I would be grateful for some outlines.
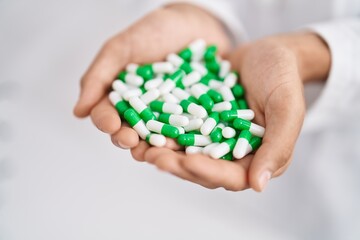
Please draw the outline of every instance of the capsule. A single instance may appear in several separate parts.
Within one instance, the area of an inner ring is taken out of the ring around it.
[[[227,139],[232,138],[234,138],[236,135],[236,130],[233,128],[228,126],[222,129],[222,133],[223,137]]]
[[[224,80],[224,85],[230,88],[233,88],[236,84],[238,82],[238,78],[239,78],[237,73],[233,71],[232,72],[228,72],[225,77]]]
[[[219,121],[219,114],[216,112],[214,112],[209,115],[209,116],[205,121],[203,125],[201,126],[200,130],[201,134],[205,135],[206,136],[210,135],[210,134],[214,129],[218,123]]]
[[[193,146],[187,146],[185,149],[185,153],[189,155],[193,154],[197,154],[202,153],[203,149],[203,147]]]
[[[120,94],[117,92],[115,91],[111,91],[109,95],[109,98],[112,104],[114,105],[120,116],[123,116],[124,112],[128,109],[130,108],[129,104],[121,98]]]
[[[157,88],[164,82],[163,78],[159,77],[152,79],[145,82],[144,87],[147,91],[151,89],[153,89]]]
[[[149,90],[140,96],[140,98],[147,106],[150,102],[154,101],[160,97],[160,91],[157,89],[153,89]]]
[[[200,81],[202,76],[201,75],[198,71],[194,71],[190,73],[186,76],[184,78],[182,82],[185,87],[187,87],[199,82]]]
[[[219,59],[214,58],[216,59],[210,61],[206,61],[205,64],[205,65],[208,70],[209,71],[210,71],[215,74],[218,74],[220,70],[220,64]]]
[[[149,120],[146,124],[146,126],[150,131],[161,134],[167,137],[173,138],[177,138],[179,135],[180,134],[178,128],[175,127],[168,124],[165,124],[159,121],[155,120]]]
[[[220,144],[221,143],[212,143],[206,146],[202,149],[202,153],[206,155],[209,155],[212,149]]]
[[[198,102],[196,98],[192,96],[187,92],[180,88],[177,87],[173,89],[171,93],[180,100],[180,101],[185,99],[196,104],[198,104]]]
[[[189,125],[189,120],[186,116],[170,114],[166,113],[161,113],[158,118],[158,122],[159,121],[175,126],[179,127],[183,127]]]
[[[124,112],[124,117],[125,119],[129,124],[138,134],[142,139],[146,139],[146,136],[151,133],[150,132],[146,126],[144,121],[143,121],[135,110],[131,108],[130,108]]]
[[[135,110],[145,122],[156,119],[156,117],[149,107],[148,108],[144,102],[138,97],[134,96],[136,97],[132,97],[129,99],[129,103]]]
[[[179,104],[168,103],[156,100],[150,103],[150,108],[154,111],[164,113],[177,114],[181,114],[183,113],[183,109],[182,106],[178,105]]]
[[[179,144],[183,146],[205,146],[210,144],[211,142],[211,141],[210,137],[201,135],[199,134],[182,134],[177,139]]]
[[[163,94],[169,93],[180,83],[185,75],[185,73],[183,70],[179,69],[172,74],[159,86],[159,90],[162,96]]]
[[[207,111],[210,111],[214,105],[214,101],[211,98],[201,86],[202,85],[196,84],[192,86],[190,90],[192,94]]]
[[[239,118],[238,118],[234,120],[233,124],[236,129],[245,130],[249,130],[251,133],[252,134],[259,137],[263,137],[265,130],[265,128],[261,126],[251,122],[248,120],[243,119]]]
[[[213,89],[202,83],[199,83],[199,86],[205,91],[207,95],[209,95],[214,102],[214,103],[218,103],[223,101],[222,95],[217,91]]]
[[[130,98],[135,96],[139,96],[138,97],[142,95],[145,91],[145,89],[143,88],[135,88],[131,89],[125,92],[122,96],[126,101],[129,101]]]
[[[181,69],[182,70],[187,74],[191,73],[193,70],[189,63],[185,61],[180,57],[176,54],[172,53],[167,56],[167,61],[171,63],[176,67]]]
[[[249,143],[252,137],[251,133],[247,130],[244,130],[240,133],[233,151],[233,156],[238,159],[241,159],[249,153],[248,149],[249,147]]]
[[[131,85],[138,87],[142,85],[144,83],[144,79],[141,77],[131,73],[126,72],[128,71],[123,71],[118,75],[118,79],[119,79],[128,84]]]
[[[188,125],[184,126],[184,130],[187,132],[194,131],[194,130],[198,130],[200,129],[204,122],[201,118],[195,118],[197,119],[192,119],[190,120]]]
[[[209,45],[206,49],[204,53],[204,60],[207,61],[212,61],[216,58],[217,50],[217,46],[215,45]]]
[[[225,126],[223,123],[219,123],[215,128],[210,134],[210,139],[211,137],[212,142],[219,142],[223,139],[222,130]]]
[[[215,104],[214,105],[212,109],[213,112],[221,112],[226,111],[232,109],[232,105],[231,102],[227,101],[222,101],[224,102],[220,102]]]
[[[162,147],[166,145],[166,137],[164,135],[151,133],[147,135],[145,141],[154,146],[158,147]]]
[[[227,60],[222,60],[220,64],[219,77],[221,78],[225,78],[229,73],[231,66],[230,62]],[[225,82],[226,78],[224,81],[225,86],[226,85],[228,85]],[[232,87],[233,85],[232,86],[228,86],[228,87]],[[234,85],[236,83],[235,81]]]
[[[119,80],[115,80],[114,82],[113,80],[112,86],[113,90],[114,90],[118,93],[119,93],[120,96],[123,96],[124,93],[129,90],[128,86],[123,82]]]
[[[237,101],[239,102],[238,103],[239,109],[249,109],[248,105],[245,99],[241,99]]]
[[[189,101],[185,99],[180,102],[180,104],[181,106],[184,111],[189,113],[199,118],[203,118],[207,117],[207,112],[204,107],[201,106]]]
[[[194,60],[192,61],[197,61],[201,60],[204,54],[206,46],[206,42],[202,39],[198,39],[190,43],[188,47],[184,49],[179,52],[179,56],[184,59],[184,60],[190,62],[188,61]]]
[[[227,139],[227,140],[221,143],[217,146],[213,148],[210,152],[210,156],[213,158],[217,159],[221,157],[222,157],[228,153],[232,151],[236,143],[236,140],[232,138],[231,139]]]
[[[247,109],[239,110],[241,109],[237,110],[229,110],[221,112],[220,115],[221,120],[228,122],[235,120],[237,118],[241,118],[247,120],[252,120],[254,117],[255,115],[253,110]]]
[[[198,72],[201,76],[202,77],[206,76],[209,72],[206,67],[201,64],[202,63],[196,62],[191,62],[190,65],[194,71]]]
[[[239,84],[235,84],[231,89],[232,93],[233,93],[234,97],[238,99],[244,96],[244,92],[245,92],[243,87]]]
[[[162,97],[163,101],[169,103],[173,103],[177,104],[181,102],[180,101],[176,96],[171,93],[166,93],[168,94],[164,94]]]
[[[220,159],[225,160],[232,161],[233,160],[233,156],[232,152],[230,152],[224,155],[225,156],[220,157]]]
[[[226,86],[223,86],[219,88],[219,92],[220,92],[224,100],[225,101],[229,101],[231,103],[232,107],[233,110],[238,109],[238,105],[232,92],[230,88]]]

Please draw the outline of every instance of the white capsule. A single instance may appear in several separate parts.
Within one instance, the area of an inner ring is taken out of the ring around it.
[[[148,139],[147,137],[149,143],[154,146],[158,147],[162,147],[166,145],[166,137],[164,135],[151,133],[148,137]]]
[[[195,146],[187,146],[185,149],[186,154],[190,155],[191,154],[197,154],[202,153],[203,149],[203,147]]]
[[[201,60],[204,54],[206,46],[206,42],[202,39],[198,39],[193,42],[189,44],[189,49],[191,50],[192,54],[192,59],[193,61],[197,61]]]
[[[235,137],[236,133],[236,130],[234,128],[228,127],[226,127],[222,129],[222,133],[223,137],[227,139]]]
[[[162,111],[165,113],[175,114],[178,115],[183,113],[183,110],[181,106],[177,104],[172,103],[168,103],[166,102],[163,104]]]
[[[202,149],[202,153],[206,155],[209,155],[212,149],[219,145],[221,143],[212,143],[206,146]]]
[[[172,94],[170,93],[166,93],[168,94],[164,94],[162,97],[163,101],[165,102],[178,104],[180,101],[179,99]]]
[[[209,136],[205,136],[198,134],[194,134],[194,145],[197,146],[206,146],[212,143],[212,142]]]
[[[252,151],[251,146],[248,141],[247,139],[243,138],[238,138],[238,139],[235,146],[233,151],[233,155],[236,159],[240,159],[242,158]]]
[[[204,118],[208,116],[207,112],[204,107],[201,106],[194,103],[190,103],[187,110],[188,112],[189,113],[199,118]]]
[[[141,138],[145,140],[147,135],[151,133],[150,132],[148,128],[146,126],[143,120],[142,119],[132,127],[138,134],[140,137]]]
[[[149,80],[145,82],[144,87],[147,91],[151,89],[157,88],[158,87],[163,83],[163,79],[160,77],[156,77],[156,78]]]
[[[145,104],[139,97],[135,96],[129,99],[129,104],[134,108],[136,112],[140,114],[143,110],[147,108],[147,106]]]
[[[140,99],[147,105],[151,102],[158,99],[160,95],[160,91],[157,89],[151,89],[140,96]]]
[[[200,81],[201,79],[201,74],[199,72],[195,71],[194,71],[190,73],[186,76],[184,78],[182,81],[183,85],[186,87],[190,86]]]
[[[214,104],[213,108],[212,109],[213,112],[220,112],[228,110],[231,110],[232,108],[232,106],[230,102],[226,101],[225,101],[223,102],[222,102]]]
[[[126,66],[126,71],[133,74],[136,74],[137,68],[138,70],[139,65],[134,63],[131,63]]]
[[[225,142],[223,142],[221,143],[212,149],[211,150],[209,155],[213,158],[217,159],[225,155],[231,151],[230,146]]]
[[[218,89],[219,92],[222,96],[225,102],[226,101],[231,101],[235,100],[235,98],[230,88],[226,86],[223,86]]]
[[[142,85],[144,83],[144,79],[141,77],[132,73],[128,73],[125,75],[125,79],[124,79],[127,84],[138,87]]]
[[[172,80],[170,79],[166,79],[159,87],[160,94],[163,95],[169,93],[176,87],[176,83]]]
[[[175,126],[183,127],[189,125],[189,120],[186,116],[178,115],[171,114],[169,118],[169,124]]]
[[[167,56],[166,60],[171,63],[176,67],[177,67],[181,66],[184,62],[184,60],[179,56],[176,54],[172,53],[168,55]]]
[[[120,80],[115,80],[112,84],[112,88],[122,96],[125,92],[129,90],[128,86],[125,83]]]
[[[230,62],[226,60],[222,60],[220,64],[220,66],[219,77],[224,78],[229,72],[231,68],[231,66]]]
[[[265,132],[265,128],[261,126],[254,123],[252,123],[251,122],[249,131],[254,135],[259,137],[263,137],[263,136]]]
[[[239,109],[241,110],[237,110],[237,117],[240,118],[247,120],[251,120],[254,119],[255,115],[254,111],[250,109]]]
[[[238,79],[237,75],[233,72],[231,72],[227,74],[224,80],[224,84],[228,87],[230,88],[234,87],[238,80]]]
[[[179,88],[174,88],[171,92],[172,94],[180,100],[188,99],[191,95],[187,92]]]
[[[134,96],[138,96],[138,98],[141,94],[142,96],[143,91],[139,88],[136,88],[129,90],[125,92],[122,96],[126,101],[129,101],[130,98]]]
[[[162,129],[165,124],[159,121],[155,120],[150,120],[146,122],[146,125],[147,129],[153,132],[158,133],[160,134]]]
[[[198,119],[194,119],[190,120],[188,125],[186,126],[184,126],[185,131],[187,132],[200,129],[202,125],[205,122],[200,118],[196,118]]]
[[[216,127],[217,123],[215,119],[210,117],[206,119],[204,123],[201,127],[200,130],[201,134],[205,135],[206,136],[210,135],[211,131]]]
[[[174,72],[174,65],[170,62],[157,62],[152,64],[152,68],[155,74],[156,72],[156,74],[163,73],[170,73]]]
[[[211,79],[208,84],[209,87],[213,89],[217,89],[216,90],[223,86],[224,85],[223,82],[213,79]]]
[[[118,92],[114,91],[112,91],[111,93],[110,91],[109,98],[110,102],[115,106],[117,103],[123,100]]]
[[[191,94],[196,98],[198,99],[201,95],[206,94],[206,92],[204,90],[201,86],[202,85],[196,84],[192,86],[190,90]]]
[[[208,72],[207,68],[202,64],[198,62],[191,62],[190,64],[193,70],[199,73],[200,73],[201,77],[206,75]]]

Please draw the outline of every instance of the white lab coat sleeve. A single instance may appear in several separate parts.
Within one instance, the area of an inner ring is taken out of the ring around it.
[[[196,6],[200,7],[212,14],[221,21],[230,37],[235,45],[248,39],[247,34],[243,25],[240,19],[240,17],[236,10],[237,8],[236,1],[223,0],[167,0],[164,4],[179,3],[185,3],[192,4]]]
[[[348,19],[340,19],[329,22],[310,25],[307,29],[316,33],[323,38],[328,45],[331,53],[331,70],[322,91],[312,106],[308,111],[304,125],[304,129],[311,130],[316,130],[323,129],[327,127],[339,127],[340,123],[346,126],[346,121],[353,119],[360,120],[360,18],[355,17]]]

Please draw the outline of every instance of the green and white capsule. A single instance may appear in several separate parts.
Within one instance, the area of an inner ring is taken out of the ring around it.
[[[206,93],[208,95],[209,95],[214,102],[214,103],[218,103],[223,101],[222,95],[217,91],[214,89],[213,89],[202,83],[197,84],[200,86],[201,86]]]
[[[159,87],[160,94],[163,95],[171,92],[182,80],[185,75],[185,73],[183,70],[179,69],[169,76]]]
[[[182,70],[187,74],[191,73],[193,70],[189,63],[185,61],[180,57],[176,54],[172,53],[167,56],[167,61],[171,63],[176,67]]]
[[[128,86],[123,82],[119,80],[115,80],[114,82],[113,80],[112,86],[113,90],[114,90],[122,96],[125,92],[129,90]]]
[[[202,134],[206,136],[210,135],[210,134],[214,129],[215,128],[219,121],[219,113],[215,112],[212,112],[201,127],[200,130],[201,134]]]
[[[173,89],[171,93],[181,101],[182,100],[189,100],[189,101],[197,104],[198,102],[196,98],[192,96],[187,92],[180,88],[177,87]]]
[[[118,79],[119,79],[130,85],[138,87],[142,85],[144,83],[144,79],[141,77],[137,75],[130,73],[126,72],[128,71],[123,71],[118,75]]]
[[[227,126],[226,127],[222,129],[222,133],[223,137],[227,139],[232,138],[234,138],[236,135],[236,130],[234,128]]]
[[[262,138],[265,132],[265,128],[261,126],[244,119],[238,118],[234,120],[233,125],[236,129],[244,130],[248,130],[252,133],[251,134]]]
[[[236,84],[238,82],[238,78],[239,78],[237,73],[233,71],[228,73],[225,76],[224,81],[224,85],[225,85],[230,88],[233,88]]]
[[[135,110],[145,122],[146,122],[150,120],[156,119],[156,117],[149,107],[138,97],[132,97],[129,99],[129,103]]]
[[[225,126],[223,123],[219,123],[215,128],[210,134],[210,139],[211,137],[212,142],[219,142],[223,139],[222,130]]]
[[[146,124],[146,126],[150,131],[161,134],[167,137],[173,138],[177,138],[179,135],[180,134],[178,128],[175,127],[168,124],[165,124],[159,121],[155,120],[149,120]]]
[[[147,91],[153,89],[158,88],[164,81],[162,77],[157,77],[153,79],[151,79],[145,82],[144,87]]]
[[[162,99],[164,102],[178,104],[180,103],[180,100],[171,93],[166,93],[168,94],[164,94],[162,97]]]
[[[247,120],[252,120],[255,116],[255,112],[249,109],[242,109],[244,110],[238,109],[240,110],[229,110],[221,112],[220,115],[221,120],[228,122],[232,121],[238,118],[241,118]]]
[[[198,71],[193,71],[184,77],[182,82],[185,87],[187,87],[199,82],[200,81],[202,76],[201,75]]]
[[[203,149],[203,147],[193,146],[187,146],[185,149],[185,153],[188,155],[194,154],[198,154],[202,153]]]
[[[158,74],[171,73],[175,70],[173,65],[169,62],[156,62],[151,64],[147,64],[140,66],[136,64],[130,64],[127,66],[127,70],[132,73],[136,74],[146,80],[153,78],[154,74]]]
[[[189,120],[186,116],[170,114],[166,113],[161,113],[158,118],[158,121],[160,121],[164,123],[179,127],[183,127],[189,125]]]
[[[225,156],[220,157],[220,159],[225,160],[232,161],[233,160],[233,156],[232,152],[230,152],[224,155]]]
[[[236,143],[236,140],[232,138],[231,139],[227,139],[227,140],[221,143],[217,146],[213,148],[210,152],[210,156],[213,158],[217,159],[225,155],[233,150]]]
[[[129,124],[138,134],[142,139],[146,139],[146,136],[151,133],[150,132],[146,126],[144,121],[143,121],[135,110],[131,108],[130,108],[124,112],[124,117],[125,119]]]
[[[189,101],[185,99],[180,102],[180,105],[184,111],[189,113],[199,118],[203,118],[207,117],[207,112],[204,107],[201,106]]]
[[[191,93],[199,102],[207,111],[210,111],[214,105],[214,101],[212,99],[201,86],[200,84],[196,84],[192,86],[190,90]]]
[[[202,39],[197,39],[189,44],[187,48],[184,49],[179,52],[179,56],[185,60],[186,61],[197,61],[201,60],[204,54],[206,46],[206,42]]]
[[[157,89],[151,89],[140,96],[140,99],[147,105],[151,102],[157,100],[160,96],[160,91]]]
[[[202,153],[206,155],[209,155],[212,149],[219,145],[221,143],[212,143],[206,146],[202,149]]]
[[[111,91],[109,95],[109,98],[112,104],[114,105],[120,116],[123,116],[124,112],[128,109],[130,108],[129,104],[121,98],[120,94],[117,92],[115,91]]]
[[[247,155],[249,153],[248,148],[249,150],[249,143],[252,137],[251,133],[247,130],[244,130],[240,133],[233,151],[233,156],[238,159],[240,159]]]
[[[199,130],[203,124],[204,122],[201,118],[197,118],[195,119],[191,119],[189,122],[189,124],[183,127],[186,132],[194,131],[195,130]]]
[[[199,134],[182,134],[177,139],[179,144],[183,146],[205,146],[210,144],[211,142],[211,141],[210,137],[201,135]]]
[[[163,113],[178,114],[178,115],[183,113],[183,109],[180,105],[172,103],[168,103],[156,100],[150,103],[150,108],[154,111]]]
[[[151,133],[147,135],[145,140],[151,145],[158,147],[162,147],[166,145],[166,137],[164,135]]]
[[[228,74],[230,72],[231,66],[230,62],[227,60],[222,60],[220,63],[219,77],[221,78],[225,78]]]
[[[208,71],[204,65],[198,62],[191,62],[190,64],[193,70],[199,73],[201,76],[202,77],[206,76],[209,72]],[[201,80],[200,78],[199,82]]]
[[[218,90],[221,94],[225,102],[226,101],[227,101],[231,103],[232,107],[233,110],[238,109],[238,105],[234,96],[230,88],[226,86],[223,86],[218,89]]]
[[[122,96],[126,101],[129,101],[130,98],[136,96],[138,97],[142,95],[145,91],[145,89],[143,88],[132,88],[125,92]]]
[[[232,104],[228,101],[222,101],[224,102],[220,102],[215,104],[214,105],[212,109],[213,112],[221,112],[226,111],[232,109]]]

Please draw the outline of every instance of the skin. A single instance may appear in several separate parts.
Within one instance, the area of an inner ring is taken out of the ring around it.
[[[79,99],[74,109],[74,114],[81,119],[90,115],[95,126],[100,130],[110,135],[114,145],[124,149],[130,149],[134,159],[156,165],[159,169],[183,179],[211,189],[222,187],[233,192],[251,188],[257,191],[263,191],[269,180],[282,174],[290,164],[295,144],[302,126],[305,113],[305,107],[302,84],[313,81],[324,81],[329,73],[331,62],[329,50],[324,41],[315,34],[304,32],[272,36],[240,46],[229,54],[231,47],[230,41],[221,24],[215,17],[203,10],[194,6],[185,4],[176,4],[159,9],[146,16],[124,31],[107,41],[82,79]],[[168,139],[167,144],[164,148],[152,147],[138,137],[137,133],[125,123],[121,123],[119,116],[107,97],[107,92],[116,76],[129,62],[144,63],[163,60],[169,52],[177,52],[193,40],[200,37],[211,43],[216,43],[222,56],[228,56],[234,68],[241,72],[241,82],[247,91],[247,100],[256,117],[254,122],[266,127],[263,143],[255,154],[251,154],[240,160],[232,161],[214,160],[207,156],[198,154],[186,156],[174,140]]]

